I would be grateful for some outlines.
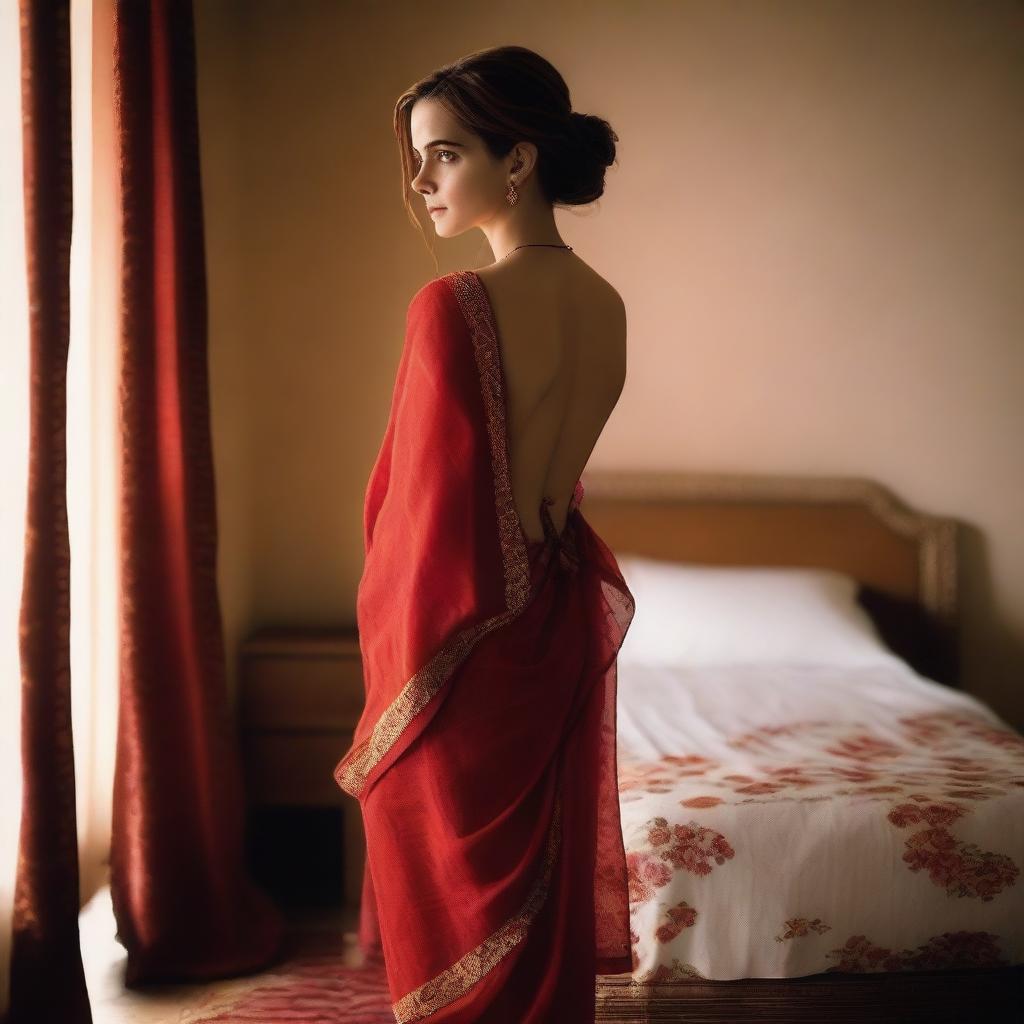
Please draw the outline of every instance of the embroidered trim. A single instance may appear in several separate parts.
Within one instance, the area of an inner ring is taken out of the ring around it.
[[[526,551],[526,543],[512,495],[507,445],[506,398],[499,344],[488,298],[478,277],[470,271],[456,271],[446,277],[460,305],[471,332],[480,379],[491,449],[497,519],[505,572],[506,602],[509,611],[522,609],[527,602],[530,589],[530,571]]]
[[[547,897],[553,868],[561,843],[561,800],[557,793],[540,875],[520,911],[480,944],[461,958],[456,963],[391,1005],[397,1024],[405,1024],[422,1018],[449,1004],[464,994],[487,973],[524,938],[530,925]]]
[[[517,613],[504,612],[465,629],[448,644],[437,651],[430,661],[409,680],[395,699],[379,717],[370,736],[346,755],[335,768],[333,776],[340,788],[351,795],[358,798],[365,784],[367,775],[393,745],[408,725],[436,694],[477,643],[481,637],[515,617]]]
[[[488,298],[477,276],[469,271],[457,271],[440,278],[450,285],[470,330],[479,376],[491,453],[498,531],[504,569],[506,611],[465,629],[410,678],[396,698],[379,717],[369,737],[351,750],[335,767],[333,777],[340,788],[358,799],[369,773],[393,745],[415,716],[426,706],[482,637],[516,617],[528,603],[531,587],[530,570],[525,538],[512,497],[507,446],[505,394],[499,347]],[[578,482],[576,492],[583,490]]]

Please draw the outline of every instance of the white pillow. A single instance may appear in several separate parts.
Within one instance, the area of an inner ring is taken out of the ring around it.
[[[623,576],[635,600],[635,613],[619,655],[622,662],[669,665],[712,664],[823,664],[849,666],[891,662],[896,657],[884,644],[868,614],[856,601],[858,584],[851,576],[832,570],[808,568],[730,567],[671,562],[632,555],[615,555]]]

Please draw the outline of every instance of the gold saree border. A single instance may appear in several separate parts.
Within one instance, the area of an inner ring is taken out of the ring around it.
[[[420,711],[428,704],[482,637],[518,616],[529,601],[531,584],[526,542],[513,500],[508,455],[505,388],[498,341],[489,300],[478,277],[472,271],[456,271],[437,279],[446,283],[455,296],[470,331],[479,377],[491,453],[498,532],[504,571],[506,611],[463,629],[409,679],[393,702],[380,715],[370,735],[339,762],[332,775],[341,790],[358,799],[371,770],[377,765]]]
[[[525,538],[513,499],[509,464],[505,383],[497,334],[489,300],[478,276],[471,271],[456,271],[442,278],[448,282],[457,299],[470,329],[479,375],[491,450],[497,521],[505,571],[506,604],[509,611],[518,613],[526,605],[530,589],[530,571]]]
[[[461,631],[451,643],[441,648],[424,667],[409,680],[395,699],[379,717],[369,737],[338,764],[334,772],[335,780],[344,791],[358,798],[365,784],[368,774],[394,744],[402,733],[441,688],[483,635],[515,617],[506,612]]]
[[[520,911],[476,947],[451,966],[391,1005],[397,1024],[407,1024],[433,1013],[459,998],[481,979],[524,938],[530,925],[547,898],[552,872],[561,844],[561,799],[556,790],[555,803],[544,853],[542,870]]]

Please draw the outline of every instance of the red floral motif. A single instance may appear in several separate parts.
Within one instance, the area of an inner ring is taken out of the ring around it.
[[[773,777],[773,781],[777,783],[783,783],[788,786],[812,786],[818,784],[818,779],[805,769],[798,770],[786,769],[783,773],[776,769],[767,768],[767,773]]]
[[[1024,737],[1014,731],[994,725],[981,717],[963,712],[945,711],[900,718],[900,722],[919,736],[931,739],[939,739],[953,728],[983,742],[1012,752],[1020,757],[1024,757]]]
[[[915,950],[896,951],[875,945],[863,935],[851,936],[843,947],[831,950],[826,957],[838,961],[825,972],[883,972],[948,970],[1010,966],[998,947],[998,937],[992,933],[959,931],[934,936]]]
[[[772,726],[764,726],[744,734],[729,741],[729,745],[735,749],[743,749],[751,746],[766,745],[771,746],[770,737],[791,735],[809,731],[817,727],[828,727],[835,724],[827,720],[804,720]]]
[[[684,900],[673,906],[664,908],[668,922],[659,926],[656,932],[656,937],[661,943],[666,943],[677,937],[684,928],[693,927],[697,917],[697,911]]]
[[[785,788],[785,783],[780,781],[768,782],[752,782],[748,785],[740,786],[734,791],[738,793],[759,794],[769,794]]]
[[[646,762],[620,758],[618,775],[619,793],[626,793],[630,791],[655,792],[667,792],[679,779],[704,775],[716,763],[697,755],[667,755],[655,762]]]
[[[829,766],[829,770],[832,775],[840,777],[847,781],[859,783],[864,782],[873,782],[880,778],[880,773],[873,771],[869,771],[862,768],[855,768],[840,766]]]
[[[799,937],[804,937],[812,933],[822,934],[832,928],[817,918],[812,921],[802,917],[786,920],[786,929],[781,936],[775,936],[775,941],[780,942]]]
[[[763,728],[739,737],[731,746],[752,745],[756,739],[766,755],[772,753],[772,736],[805,732],[809,744],[817,734],[819,752],[794,765],[790,749],[785,764],[757,763],[755,773],[690,754],[667,756],[655,763],[629,762],[620,772],[620,791],[677,791],[685,776],[698,772],[708,785],[731,791],[741,798],[732,803],[761,803],[757,796],[789,801],[820,799],[820,795],[793,797],[783,791],[813,789],[836,796],[875,798],[902,793],[909,787],[926,785],[941,795],[975,802],[1007,794],[1007,786],[1024,786],[1020,770],[1001,755],[998,759],[984,756],[963,756],[947,751],[982,738],[1010,752],[1011,761],[1024,752],[1024,742],[1014,733],[994,728],[977,717],[944,713],[900,719],[907,747],[866,733],[862,727],[852,734],[843,734],[843,723],[799,722]],[[942,747],[943,753],[936,751],[921,766],[920,747]],[[836,779],[856,785],[856,791],[835,786]],[[904,754],[913,756],[913,770],[906,770]],[[935,795],[925,793],[920,799],[933,800]],[[840,758],[842,763],[830,763],[829,758]],[[685,767],[698,763],[705,767]]]
[[[994,725],[982,717],[964,712],[942,711],[900,718],[899,723],[919,742],[932,743],[936,745],[952,733],[959,733],[987,744],[1008,751],[1019,759],[1024,759],[1024,737],[1010,729]]]
[[[698,875],[707,875],[711,873],[711,860],[720,865],[734,856],[735,852],[723,835],[717,831],[701,826],[696,821],[672,826],[670,834],[666,834],[667,828],[666,818],[658,818],[656,828],[651,830],[650,839],[653,846],[666,846],[658,852],[661,858],[672,865]]]
[[[981,850],[975,845],[962,842],[944,828],[931,828],[914,833],[906,841],[906,851],[902,858],[913,871],[927,870],[929,877],[935,884],[944,887],[949,896],[977,898],[984,902],[990,901],[1006,888],[1015,884],[1021,871],[1010,857],[1000,854]]]
[[[664,755],[661,760],[670,764],[684,765],[701,764],[708,765],[712,763],[709,759],[698,755]]]
[[[660,846],[671,841],[672,835],[672,830],[666,818],[661,817],[653,819],[653,823],[648,823],[648,842],[653,846]]]
[[[998,789],[978,787],[958,786],[953,786],[943,792],[948,796],[972,800],[984,800],[1003,795],[1004,791]]]
[[[907,838],[902,860],[914,871],[927,870],[930,880],[945,889],[948,895],[975,898],[987,903],[1006,888],[1014,884],[1021,871],[1011,858],[1001,854],[980,850],[976,845],[963,843],[945,828],[968,812],[956,803],[933,801],[921,804],[901,803],[890,809],[887,818],[895,827],[904,828],[924,824],[928,826]]]
[[[663,887],[671,880],[672,872],[661,860],[645,852],[627,851],[627,872],[629,903],[645,902],[653,897],[655,889]]]
[[[704,975],[699,972],[692,964],[682,962],[677,958],[673,958],[671,965],[659,964],[643,974],[633,978],[633,983],[649,985],[699,979],[704,979]]]
[[[824,751],[836,756],[864,760],[894,759],[907,752],[904,748],[864,733],[844,738],[833,746],[824,747]]]
[[[691,808],[696,808],[700,809],[707,808],[723,803],[721,798],[713,796],[699,796],[680,801],[681,806]]]
[[[898,827],[903,828],[913,825],[924,823],[932,827],[943,826],[950,824],[965,814],[965,809],[956,804],[945,802],[932,802],[924,806],[909,804],[899,804],[892,808],[887,815],[888,820]]]
[[[865,733],[862,726],[851,734],[843,723],[803,721],[761,728],[729,742],[734,748],[757,747],[766,757],[774,753],[774,737],[804,734],[808,743],[815,743],[819,751],[794,764],[790,749],[783,764],[766,762],[744,766],[744,770],[694,754],[668,755],[655,762],[620,762],[620,791],[627,802],[636,798],[630,794],[676,792],[687,777],[702,776],[705,784],[732,791],[740,798],[732,803],[764,803],[758,796],[789,801],[819,800],[821,795],[792,796],[784,792],[817,789],[818,794],[875,798],[902,793],[912,786],[930,786],[936,794],[977,802],[1006,794],[1008,787],[1024,787],[1024,778],[1014,760],[1024,767],[1024,740],[1010,731],[994,728],[978,717],[945,712],[899,719],[906,745]],[[970,757],[947,751],[980,740],[1005,750],[1011,758],[979,756],[975,746]],[[923,766],[920,759],[921,747],[934,749]],[[856,792],[835,786],[837,780],[857,786]],[[908,770],[903,761],[912,756],[914,769]],[[921,799],[934,800],[934,796],[926,793]]]

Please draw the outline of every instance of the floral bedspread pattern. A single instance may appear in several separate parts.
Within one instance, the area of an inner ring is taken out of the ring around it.
[[[620,803],[629,870],[634,981],[642,984],[705,978],[786,977],[828,972],[883,972],[1005,966],[1024,962],[1024,739],[978,700],[930,682],[895,664],[869,672],[838,673],[815,686],[814,671],[734,672],[731,681],[696,670],[629,688],[631,665],[620,688],[619,767]],[[679,719],[675,733],[643,728],[655,693],[677,697]]]

